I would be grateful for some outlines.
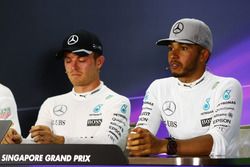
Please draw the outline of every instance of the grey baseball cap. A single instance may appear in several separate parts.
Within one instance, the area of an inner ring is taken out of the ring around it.
[[[172,27],[168,38],[161,39],[156,42],[157,45],[167,45],[171,42],[174,41],[182,43],[193,44],[197,44],[203,47],[208,49],[211,53],[212,52],[213,44],[212,34],[210,29],[207,24],[200,20],[191,18],[184,18],[175,22]]]

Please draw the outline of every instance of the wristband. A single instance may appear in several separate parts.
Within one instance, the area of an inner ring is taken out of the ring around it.
[[[167,147],[167,154],[170,155],[176,155],[177,153],[177,144],[174,138],[167,138],[168,142]]]

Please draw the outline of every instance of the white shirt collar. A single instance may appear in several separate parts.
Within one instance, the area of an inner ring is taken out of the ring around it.
[[[72,92],[75,97],[81,99],[85,99],[90,96],[94,94],[95,94],[95,93],[100,91],[104,84],[101,80],[101,82],[100,85],[94,89],[88,92],[80,93],[75,92],[74,88],[72,88]]]
[[[179,80],[180,79],[177,79],[179,87],[180,86],[187,87],[188,88],[192,88],[197,85],[203,82],[207,76],[207,74],[208,76],[207,71],[205,71],[202,76],[198,79],[190,83],[184,83]]]

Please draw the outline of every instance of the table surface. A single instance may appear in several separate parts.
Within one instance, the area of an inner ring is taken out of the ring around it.
[[[146,157],[127,157],[127,154],[121,151],[119,147],[115,145],[88,144],[56,145],[44,145],[24,144],[19,145],[0,145],[0,164],[14,164],[33,164],[68,165],[130,165],[128,166],[163,165],[174,166],[178,165],[189,166],[214,166],[237,165],[246,165],[250,166],[250,157],[240,157],[236,158],[224,157],[215,157],[211,158],[207,156],[205,157],[187,157],[169,156],[165,154],[158,155]],[[36,156],[40,156],[40,159],[34,160],[31,159]],[[64,159],[65,156],[69,157],[70,159]],[[7,157],[13,157],[11,158],[5,158]],[[79,157],[83,157],[80,160]]]
[[[202,165],[204,166],[209,165],[207,166],[215,165],[213,166],[220,165],[250,165],[250,157],[229,158],[221,157],[209,158],[211,157],[173,157],[165,155],[166,156],[160,156],[140,157],[130,157],[128,158],[130,166],[131,165],[192,165],[197,166]]]

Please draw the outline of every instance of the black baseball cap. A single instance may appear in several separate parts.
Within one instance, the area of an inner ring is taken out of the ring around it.
[[[86,56],[94,52],[101,55],[103,54],[103,47],[100,41],[96,35],[87,31],[83,30],[76,32],[71,34],[64,39],[63,43],[62,48],[56,55],[56,57],[63,57],[65,51],[66,52],[71,52],[76,54],[79,56]]]

